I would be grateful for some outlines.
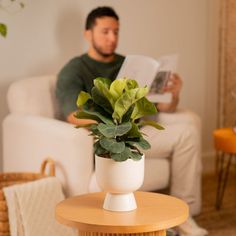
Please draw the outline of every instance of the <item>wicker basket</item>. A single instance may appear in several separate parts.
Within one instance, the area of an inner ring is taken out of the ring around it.
[[[40,173],[30,173],[26,172],[18,173],[0,173],[0,236],[10,236],[9,222],[8,219],[8,210],[6,202],[2,188],[13,185],[18,184],[24,183],[42,178],[49,176],[55,176],[55,166],[54,161],[50,158],[46,158],[41,165]],[[47,175],[45,172],[46,168],[48,165],[49,172]]]

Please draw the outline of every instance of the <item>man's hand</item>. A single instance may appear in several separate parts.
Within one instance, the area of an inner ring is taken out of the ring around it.
[[[182,87],[182,81],[178,75],[176,74],[171,74],[169,81],[166,87],[164,88],[164,92],[168,92],[172,93],[173,98],[179,98],[179,94]]]
[[[73,112],[68,115],[66,121],[67,119],[67,123],[68,122],[75,125],[82,125],[93,124],[97,123],[96,121],[88,119],[78,119],[74,116],[76,112]]]
[[[168,103],[161,103],[157,104],[157,109],[161,112],[175,112],[179,102],[179,96],[182,86],[182,81],[180,77],[176,74],[171,74],[171,76],[168,82],[168,83],[164,89],[163,92],[170,92],[172,95],[172,99],[171,103],[167,104]]]

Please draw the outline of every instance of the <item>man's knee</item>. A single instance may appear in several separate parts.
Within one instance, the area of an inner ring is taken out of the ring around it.
[[[158,122],[161,124],[182,124],[195,126],[196,128],[200,130],[201,128],[201,120],[199,116],[195,113],[189,110],[178,109],[176,112],[172,113],[164,113],[162,112],[158,113]]]
[[[185,122],[192,125],[197,127],[197,128],[201,129],[201,120],[199,115],[194,112],[190,111],[191,110],[187,110],[182,112],[183,120]]]

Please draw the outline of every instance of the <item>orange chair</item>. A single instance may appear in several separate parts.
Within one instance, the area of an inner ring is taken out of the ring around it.
[[[232,128],[220,128],[222,129],[218,129],[213,132],[215,149],[216,149],[217,153],[216,167],[218,175],[218,183],[216,197],[216,209],[220,209],[221,207],[228,178],[229,172],[230,167],[232,162],[232,159],[236,157],[236,134],[234,133]]]

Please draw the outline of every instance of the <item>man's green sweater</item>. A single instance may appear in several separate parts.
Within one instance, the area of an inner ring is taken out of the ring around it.
[[[65,118],[72,112],[77,110],[76,102],[78,96],[81,91],[89,92],[90,93],[93,86],[93,80],[98,77],[103,77],[111,79],[113,81],[116,77],[122,64],[124,60],[123,56],[115,54],[115,58],[112,62],[106,63],[97,61],[88,56],[88,54],[84,54],[79,57],[76,57],[69,61],[59,73],[58,78],[56,89],[56,96],[59,102],[60,108]]]

